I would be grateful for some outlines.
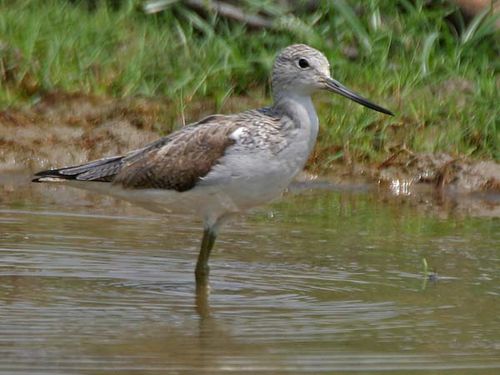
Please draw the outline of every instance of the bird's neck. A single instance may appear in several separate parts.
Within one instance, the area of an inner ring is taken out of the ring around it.
[[[318,130],[318,117],[310,95],[289,94],[287,95],[276,98],[273,107],[275,111],[290,118],[294,122],[296,127],[306,129],[310,131],[312,139],[310,140],[315,143]]]
[[[291,118],[298,126],[303,127],[303,126],[307,127],[317,122],[317,115],[310,95],[285,95],[287,96],[278,97],[275,101],[273,107],[276,111]]]
[[[273,106],[275,111],[290,118],[294,123],[296,127],[302,130],[309,143],[309,152],[311,152],[316,141],[319,126],[317,114],[310,95],[299,95],[288,95],[275,98],[275,102]]]

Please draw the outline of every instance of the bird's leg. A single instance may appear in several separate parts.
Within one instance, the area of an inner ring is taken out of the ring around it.
[[[210,254],[215,242],[216,237],[216,233],[211,227],[206,227],[204,230],[200,251],[197,262],[195,272],[196,281],[197,285],[208,284],[208,279],[209,269],[208,262]]]

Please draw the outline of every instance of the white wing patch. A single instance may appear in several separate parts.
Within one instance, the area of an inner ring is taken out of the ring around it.
[[[235,130],[235,131],[230,134],[229,138],[234,140],[237,142],[239,141],[242,136],[245,132],[245,128],[241,127],[240,127]]]

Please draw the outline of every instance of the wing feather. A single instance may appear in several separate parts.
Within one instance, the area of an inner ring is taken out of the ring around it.
[[[123,156],[113,156],[115,157],[104,158],[80,165],[76,166],[47,170],[36,173],[33,182],[57,181],[70,180],[89,181],[110,182],[119,170],[121,167]]]
[[[131,155],[123,160],[123,165],[112,184],[118,184],[126,188],[133,188],[137,189],[146,188],[171,189],[178,191],[185,191],[193,188],[200,179],[208,174],[224,154],[227,148],[236,142],[230,136],[239,126],[234,121],[230,121],[230,116],[217,115],[206,118],[197,123],[184,128],[164,138],[144,149],[138,154]]]

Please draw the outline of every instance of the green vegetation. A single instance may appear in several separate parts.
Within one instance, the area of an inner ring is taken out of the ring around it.
[[[466,25],[452,6],[444,2],[427,8],[424,1],[372,1],[361,2],[342,0],[326,2],[316,11],[293,15],[267,1],[245,1],[250,10],[265,7],[275,20],[273,28],[250,31],[242,24],[212,15],[203,17],[178,2],[158,14],[148,15],[143,12],[140,1],[123,1],[118,8],[102,0],[90,11],[85,2],[45,1],[0,1],[0,103],[2,107],[35,102],[44,92],[53,90],[74,91],[114,97],[143,96],[165,97],[172,100],[172,111],[189,113],[190,103],[198,100],[211,101],[213,106],[223,113],[228,96],[254,96],[263,104],[269,101],[268,77],[276,51],[291,43],[307,43],[323,51],[331,61],[334,78],[398,114],[395,118],[386,117],[340,98],[324,94],[317,98],[322,126],[317,162],[323,167],[347,157],[368,161],[380,160],[402,147],[415,151],[440,152],[484,158],[500,159],[498,123],[500,117],[498,87],[499,47],[495,16],[484,12]],[[458,26],[451,26],[448,20],[453,13]]]

